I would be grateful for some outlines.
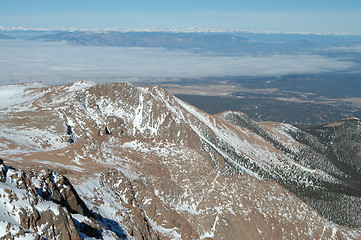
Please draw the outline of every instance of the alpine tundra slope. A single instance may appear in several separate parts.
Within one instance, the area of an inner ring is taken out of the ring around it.
[[[256,122],[240,112],[226,112],[210,115],[173,96],[159,86],[149,87],[137,87],[127,83],[115,83],[98,85],[86,80],[63,86],[44,86],[38,82],[0,87],[0,139],[1,169],[0,196],[2,204],[0,211],[0,237],[7,239],[38,239],[42,237],[50,239],[298,239],[361,239],[361,121],[356,118],[345,119],[325,125],[307,129],[300,129],[288,124],[273,122]]]

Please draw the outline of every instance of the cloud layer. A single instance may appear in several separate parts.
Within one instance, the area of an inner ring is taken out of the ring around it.
[[[47,84],[62,84],[77,81],[82,79],[89,80],[99,83],[117,81],[127,81],[132,82],[150,79],[154,80],[188,78],[218,77],[233,76],[273,76],[290,74],[319,73],[338,71],[347,71],[359,66],[355,62],[315,55],[271,55],[253,56],[249,55],[241,56],[219,56],[202,54],[176,50],[170,50],[159,48],[132,48],[73,46],[63,43],[55,43],[35,42],[16,40],[0,40],[0,47],[1,56],[0,61],[0,85],[22,82],[41,81]]]
[[[347,47],[336,47],[330,48],[327,50],[333,51],[344,52],[348,52],[361,53],[361,45],[355,45],[357,46]]]

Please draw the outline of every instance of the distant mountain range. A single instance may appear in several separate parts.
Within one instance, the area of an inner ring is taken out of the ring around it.
[[[251,32],[229,32],[210,30],[205,30],[173,31],[163,31],[151,29],[127,31],[118,31],[110,30],[104,31],[86,30],[69,30],[65,31],[59,30],[27,30],[3,30],[3,33],[10,35],[16,38],[23,38],[35,40],[56,41],[65,41],[77,45],[102,46],[135,47],[161,47],[171,49],[189,49],[195,51],[214,51],[220,54],[266,53],[294,53],[317,52],[320,54],[320,48],[328,47],[357,45],[361,44],[361,36],[355,35],[328,35],[306,34],[257,33]]]
[[[16,38],[3,34],[0,33],[0,39],[14,39]]]
[[[66,41],[76,45],[103,46],[132,47],[159,47],[171,49],[187,49],[195,51],[214,51],[223,54],[237,54],[241,53],[277,51],[281,52],[300,51],[316,47],[306,40],[299,40],[290,42],[276,43],[272,43],[250,40],[238,35],[223,33],[184,33],[162,32],[130,32],[126,33],[122,32],[79,32],[62,32],[44,35],[33,38],[48,41]]]

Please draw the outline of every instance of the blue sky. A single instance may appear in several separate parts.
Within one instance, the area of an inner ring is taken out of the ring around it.
[[[155,27],[165,29],[170,29],[174,28],[181,29],[192,27],[204,28],[204,27],[224,29],[290,32],[344,32],[361,33],[361,0],[305,0],[301,1],[283,0],[225,0],[219,1],[191,0],[173,1],[157,0],[153,1],[137,0],[103,0],[64,0],[60,1],[40,0],[1,0],[0,5],[0,26],[9,27],[48,28],[119,28],[123,29]]]

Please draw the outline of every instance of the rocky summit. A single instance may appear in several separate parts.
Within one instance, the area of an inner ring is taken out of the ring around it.
[[[288,124],[273,122],[257,122],[240,112],[224,112],[214,115],[208,114],[175,97],[160,87],[137,87],[127,83],[116,83],[97,85],[86,80],[63,86],[44,86],[38,83],[4,86],[0,87],[0,239],[253,239],[361,239],[361,121],[356,118],[345,119],[329,124],[306,129],[301,129]]]

